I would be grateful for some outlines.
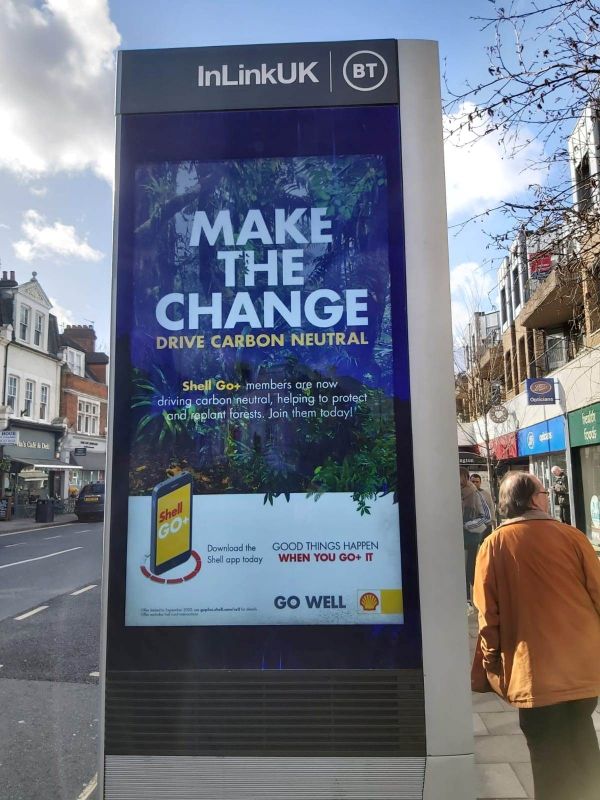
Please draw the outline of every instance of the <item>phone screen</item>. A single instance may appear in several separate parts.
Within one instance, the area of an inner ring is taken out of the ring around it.
[[[188,559],[191,549],[192,485],[191,476],[184,473],[156,486],[154,492],[153,514],[152,569],[155,574],[160,574]]]

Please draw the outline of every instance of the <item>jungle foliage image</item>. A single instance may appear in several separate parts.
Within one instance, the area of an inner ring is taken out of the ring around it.
[[[167,475],[184,470],[192,473],[194,494],[261,493],[266,504],[300,491],[316,499],[325,492],[350,492],[359,514],[368,514],[376,497],[397,491],[388,225],[388,190],[385,159],[377,154],[244,159],[210,162],[188,160],[139,164],[136,170],[131,337],[131,411],[133,422],[130,463],[130,495],[146,495]]]

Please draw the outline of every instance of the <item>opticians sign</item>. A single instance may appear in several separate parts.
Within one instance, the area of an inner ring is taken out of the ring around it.
[[[548,379],[528,379],[526,381],[526,388],[528,405],[554,405],[556,401],[555,390],[555,384],[554,380]]]

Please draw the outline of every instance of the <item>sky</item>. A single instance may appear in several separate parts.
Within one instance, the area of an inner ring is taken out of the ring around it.
[[[487,0],[370,0],[305,0],[300,4],[269,0],[0,0],[0,268],[15,271],[18,282],[25,282],[34,273],[53,304],[60,324],[94,324],[98,349],[109,350],[114,154],[115,50],[256,43],[391,38],[435,39],[439,42],[442,73],[455,91],[486,76],[487,64],[485,49],[490,37],[472,17],[490,12]],[[528,163],[535,153],[525,147],[518,159],[506,159],[492,137],[471,144],[463,139],[448,142],[445,147],[451,281],[455,330],[462,330],[475,303],[487,311],[495,300],[495,267],[480,229],[471,225],[456,235],[458,223],[506,198],[517,199],[532,180]]]

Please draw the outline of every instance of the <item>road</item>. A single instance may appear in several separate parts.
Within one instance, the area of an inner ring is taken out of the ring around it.
[[[71,523],[6,534],[0,533],[0,733],[0,800],[87,800],[97,796],[91,789],[97,768],[99,697],[98,689],[102,523]]]

